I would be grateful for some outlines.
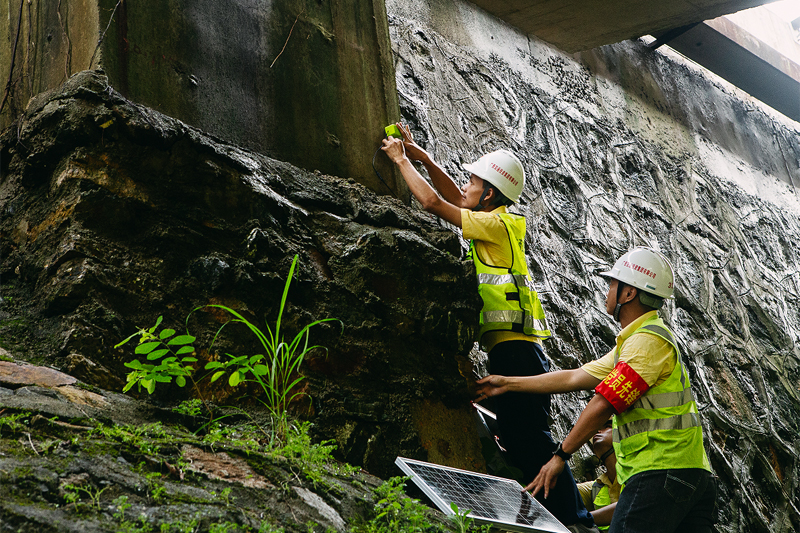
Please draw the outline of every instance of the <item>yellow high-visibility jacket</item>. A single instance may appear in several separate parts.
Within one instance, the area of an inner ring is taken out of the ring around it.
[[[649,389],[632,406],[613,418],[613,443],[617,460],[617,475],[622,485],[635,474],[645,471],[681,468],[698,468],[710,471],[710,465],[703,444],[702,427],[686,370],[681,360],[680,352],[672,333],[658,316],[654,315],[640,326],[632,335],[644,332],[661,337],[672,345],[676,355],[676,363],[670,376],[662,383]],[[617,364],[619,356],[619,349],[614,359]]]
[[[478,283],[478,290],[484,304],[480,314],[480,326],[478,338],[479,344],[485,332],[499,330],[510,330],[538,337],[545,338],[551,335],[547,325],[545,314],[533,285],[528,269],[524,248],[526,226],[525,217],[508,213],[498,213],[507,231],[512,252],[512,263],[510,268],[489,265],[483,262],[475,251],[473,242],[470,247],[470,255],[475,265]]]

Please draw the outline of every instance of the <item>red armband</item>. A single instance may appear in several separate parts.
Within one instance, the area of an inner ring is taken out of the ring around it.
[[[624,361],[620,361],[602,382],[595,388],[595,392],[601,395],[611,403],[617,413],[621,413],[627,409],[640,397],[645,394],[649,387],[645,381],[641,378],[637,372]]]

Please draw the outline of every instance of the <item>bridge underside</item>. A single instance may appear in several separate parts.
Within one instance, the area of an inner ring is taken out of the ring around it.
[[[655,35],[677,28],[768,3],[763,0],[676,0],[669,2],[653,2],[641,0],[566,0],[555,2],[551,0],[471,0],[474,4],[523,31],[550,43],[563,50],[571,53],[646,35]]]

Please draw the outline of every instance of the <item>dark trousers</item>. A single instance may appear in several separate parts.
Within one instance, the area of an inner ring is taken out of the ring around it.
[[[716,483],[714,477],[708,471],[701,469],[671,469],[642,472],[631,477],[627,482],[616,507],[609,533],[710,533],[714,530],[713,525],[716,521]]]
[[[530,483],[540,471],[541,467],[551,459],[556,446],[551,436],[549,425],[550,395],[509,392],[495,398],[494,405],[502,443],[507,450],[508,461],[523,472],[523,485]],[[489,353],[490,373],[508,376],[524,376],[541,374],[549,371],[549,365],[539,343],[524,341],[507,341],[497,344]],[[565,525],[571,525],[579,522],[589,527],[593,526],[593,520],[583,503],[571,472],[567,466],[559,477],[556,486],[545,501],[542,490],[536,497],[549,512]]]

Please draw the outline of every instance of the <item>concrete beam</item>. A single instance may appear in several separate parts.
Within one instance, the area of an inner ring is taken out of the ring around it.
[[[400,119],[384,0],[268,0],[260,3],[247,0],[154,0],[143,3],[118,0],[68,0],[53,2],[9,0],[0,21],[0,76],[9,76],[14,41],[19,40],[10,77],[9,103],[0,114],[0,128],[8,126],[15,120],[31,96],[58,86],[69,76],[85,69],[103,69],[113,87],[126,97],[217,136],[306,169],[354,179],[380,193],[410,200],[405,184],[382,153],[375,160],[387,185],[381,183],[372,169],[372,157],[383,136],[383,126]],[[21,8],[22,24],[17,28]]]
[[[577,52],[642,36],[665,32],[670,29],[710,19],[767,3],[763,0],[675,0],[668,2],[650,2],[639,0],[470,0],[476,5],[524,32],[535,36],[569,53]]]
[[[800,121],[800,66],[723,17],[699,24],[666,42],[672,48],[795,121]]]

